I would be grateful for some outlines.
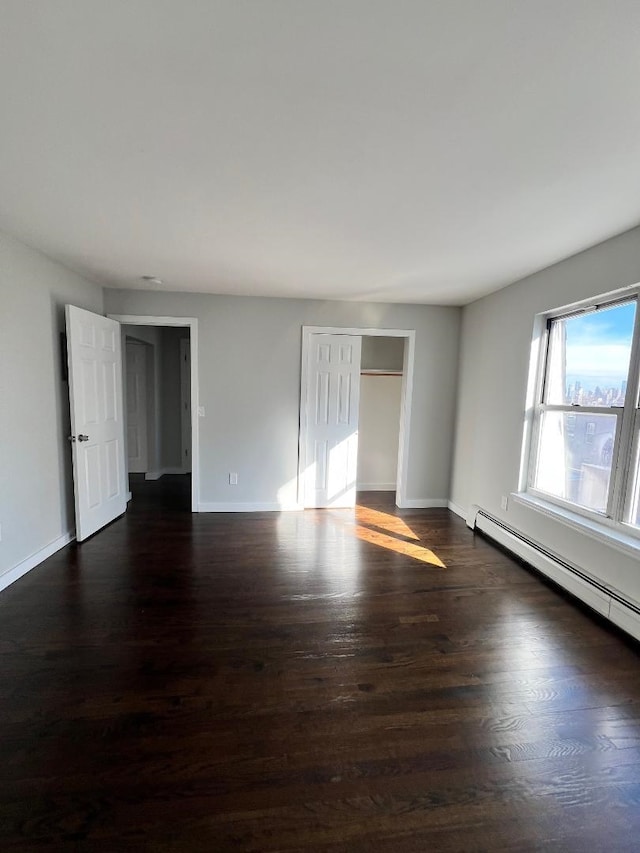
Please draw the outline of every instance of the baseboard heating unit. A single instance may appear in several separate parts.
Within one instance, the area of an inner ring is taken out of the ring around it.
[[[573,565],[495,517],[475,505],[467,517],[467,524],[472,530],[477,530],[543,574],[636,639],[640,640],[640,608],[616,592],[606,587]]]

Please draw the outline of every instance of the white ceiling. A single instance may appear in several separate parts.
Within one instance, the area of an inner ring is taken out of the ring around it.
[[[286,296],[461,304],[640,223],[640,2],[634,0],[155,0],[0,0],[0,228],[109,287],[150,287],[139,280],[144,274],[162,277],[165,289]]]

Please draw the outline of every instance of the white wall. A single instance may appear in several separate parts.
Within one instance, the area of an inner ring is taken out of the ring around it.
[[[162,346],[161,331],[158,327],[144,326],[122,325],[123,345],[123,359],[127,359],[125,342],[127,338],[146,343],[147,367],[146,375],[147,387],[147,437],[148,441],[147,472],[159,472],[161,465],[162,424],[161,401]],[[123,362],[123,387],[126,388],[126,369]]]
[[[200,419],[200,452],[201,500],[204,504],[229,503],[291,504],[296,500],[301,341],[302,325],[416,329],[416,342],[413,411],[410,426],[410,459],[407,498],[415,500],[447,500],[450,477],[450,458],[455,399],[460,308],[221,296],[201,294],[109,290],[104,292],[107,313],[198,317],[199,326],[200,404],[206,408],[206,417]],[[238,486],[228,486],[228,472],[239,472]]]
[[[400,412],[401,402],[402,376],[378,375],[364,375],[360,379],[360,396],[358,437],[357,488],[365,490],[395,490],[396,486]]]
[[[363,369],[403,370],[403,365],[405,338],[381,336],[364,336],[362,340],[361,365]]]
[[[0,546],[0,587],[2,576],[43,549],[74,532],[74,520],[69,429],[68,384],[62,380],[60,334],[64,329],[64,306],[66,302],[101,314],[103,308],[102,289],[8,237],[0,234],[0,478],[0,523],[2,527]]]
[[[517,490],[531,341],[535,314],[636,283],[640,280],[640,229],[634,229],[473,303],[463,310],[457,416],[451,496],[452,502],[466,512],[471,504],[477,504],[584,570],[614,590],[640,605],[640,573],[637,560],[575,532],[527,507],[511,502],[506,512],[500,509],[501,496]]]
[[[189,339],[189,329],[182,327],[163,327],[161,331],[162,347],[161,376],[161,399],[162,447],[161,456],[163,469],[179,469],[184,467],[182,456],[182,433],[180,403],[181,399],[180,342],[184,338]]]

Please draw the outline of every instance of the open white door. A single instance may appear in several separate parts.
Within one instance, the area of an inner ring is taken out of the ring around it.
[[[334,334],[312,334],[308,354],[306,399],[301,402],[305,408],[301,422],[306,428],[304,472],[304,507],[355,507],[357,468],[359,392],[360,379],[361,336]]]
[[[67,304],[66,317],[71,425],[77,540],[82,541],[126,511],[127,492],[125,482],[120,323]]]

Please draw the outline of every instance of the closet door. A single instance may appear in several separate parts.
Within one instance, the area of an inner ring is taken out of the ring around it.
[[[309,348],[305,416],[306,424],[304,486],[304,507],[355,507],[357,472],[361,337],[335,334],[313,334]]]

